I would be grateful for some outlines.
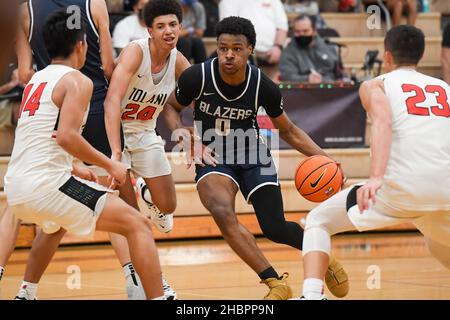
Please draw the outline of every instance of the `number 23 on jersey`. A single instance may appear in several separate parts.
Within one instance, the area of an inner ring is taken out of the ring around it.
[[[430,116],[430,112],[436,116],[446,117],[450,117],[450,107],[448,101],[447,91],[442,87],[438,85],[428,85],[423,88],[416,85],[410,84],[403,84],[402,87],[403,92],[408,93],[413,92],[416,94],[409,97],[406,101],[407,110],[409,114],[421,116]],[[417,106],[426,101],[425,91],[426,92],[434,95],[436,99],[436,105],[426,106]]]

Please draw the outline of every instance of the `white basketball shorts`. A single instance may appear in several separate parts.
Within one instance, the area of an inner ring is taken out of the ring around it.
[[[132,173],[137,177],[152,178],[171,174],[171,167],[166,155],[162,138],[153,131],[144,131],[146,132],[134,133],[125,133],[125,148],[122,157],[122,163],[126,164],[128,169],[131,169]]]
[[[114,191],[93,182],[84,180],[70,175],[62,184],[58,189],[47,192],[43,192],[40,196],[23,203],[12,205],[11,209],[18,219],[20,219],[26,223],[34,223],[42,227],[43,231],[48,234],[55,233],[61,228],[77,235],[92,237],[95,231],[97,220],[103,210],[106,200],[106,194]]]

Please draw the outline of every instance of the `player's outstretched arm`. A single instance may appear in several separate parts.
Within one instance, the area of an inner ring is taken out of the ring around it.
[[[381,187],[389,158],[392,133],[392,124],[391,111],[388,99],[384,91],[384,85],[382,80],[376,79],[364,82],[361,86],[359,92],[362,104],[372,122],[371,129],[371,163],[370,178],[369,182],[358,190],[357,197],[357,201],[361,212],[369,208],[369,200],[375,201],[375,193]]]
[[[30,45],[28,41],[28,33],[30,21],[28,10],[27,3],[23,3],[20,8],[20,13],[21,21],[18,27],[16,45],[16,53],[18,58],[18,62],[19,82],[24,85],[29,82],[34,72],[32,64],[32,51]]]
[[[93,0],[90,5],[93,18],[99,34],[100,51],[102,64],[102,68],[107,79],[110,80],[114,69],[113,52],[111,35],[109,29],[109,17],[107,8],[105,0]]]
[[[60,114],[56,137],[56,142],[65,150],[70,154],[81,161],[93,164],[101,167],[108,171],[113,177],[121,183],[125,182],[126,170],[125,166],[121,167],[119,163],[111,160],[93,147],[84,139],[80,133],[80,128],[85,115],[86,110],[92,95],[93,88],[93,84],[91,80],[77,71],[75,72],[70,72],[61,79],[56,86],[53,92],[52,98],[56,105],[60,107]]]
[[[120,160],[122,151],[121,146],[120,132],[121,116],[121,103],[126,93],[132,77],[137,71],[141,63],[143,56],[142,50],[140,48],[137,44],[130,44],[124,49],[119,57],[117,65],[113,73],[104,105],[105,119],[105,125],[108,138],[114,159]]]

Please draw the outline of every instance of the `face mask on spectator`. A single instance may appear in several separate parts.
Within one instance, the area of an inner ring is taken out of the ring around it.
[[[294,38],[296,42],[301,48],[305,48],[309,46],[313,39],[313,36],[298,36]]]

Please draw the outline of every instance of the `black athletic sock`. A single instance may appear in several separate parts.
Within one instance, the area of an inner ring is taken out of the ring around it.
[[[260,280],[265,280],[269,278],[275,278],[279,279],[279,276],[273,267],[272,266],[270,267],[258,274],[258,276],[262,279]]]

